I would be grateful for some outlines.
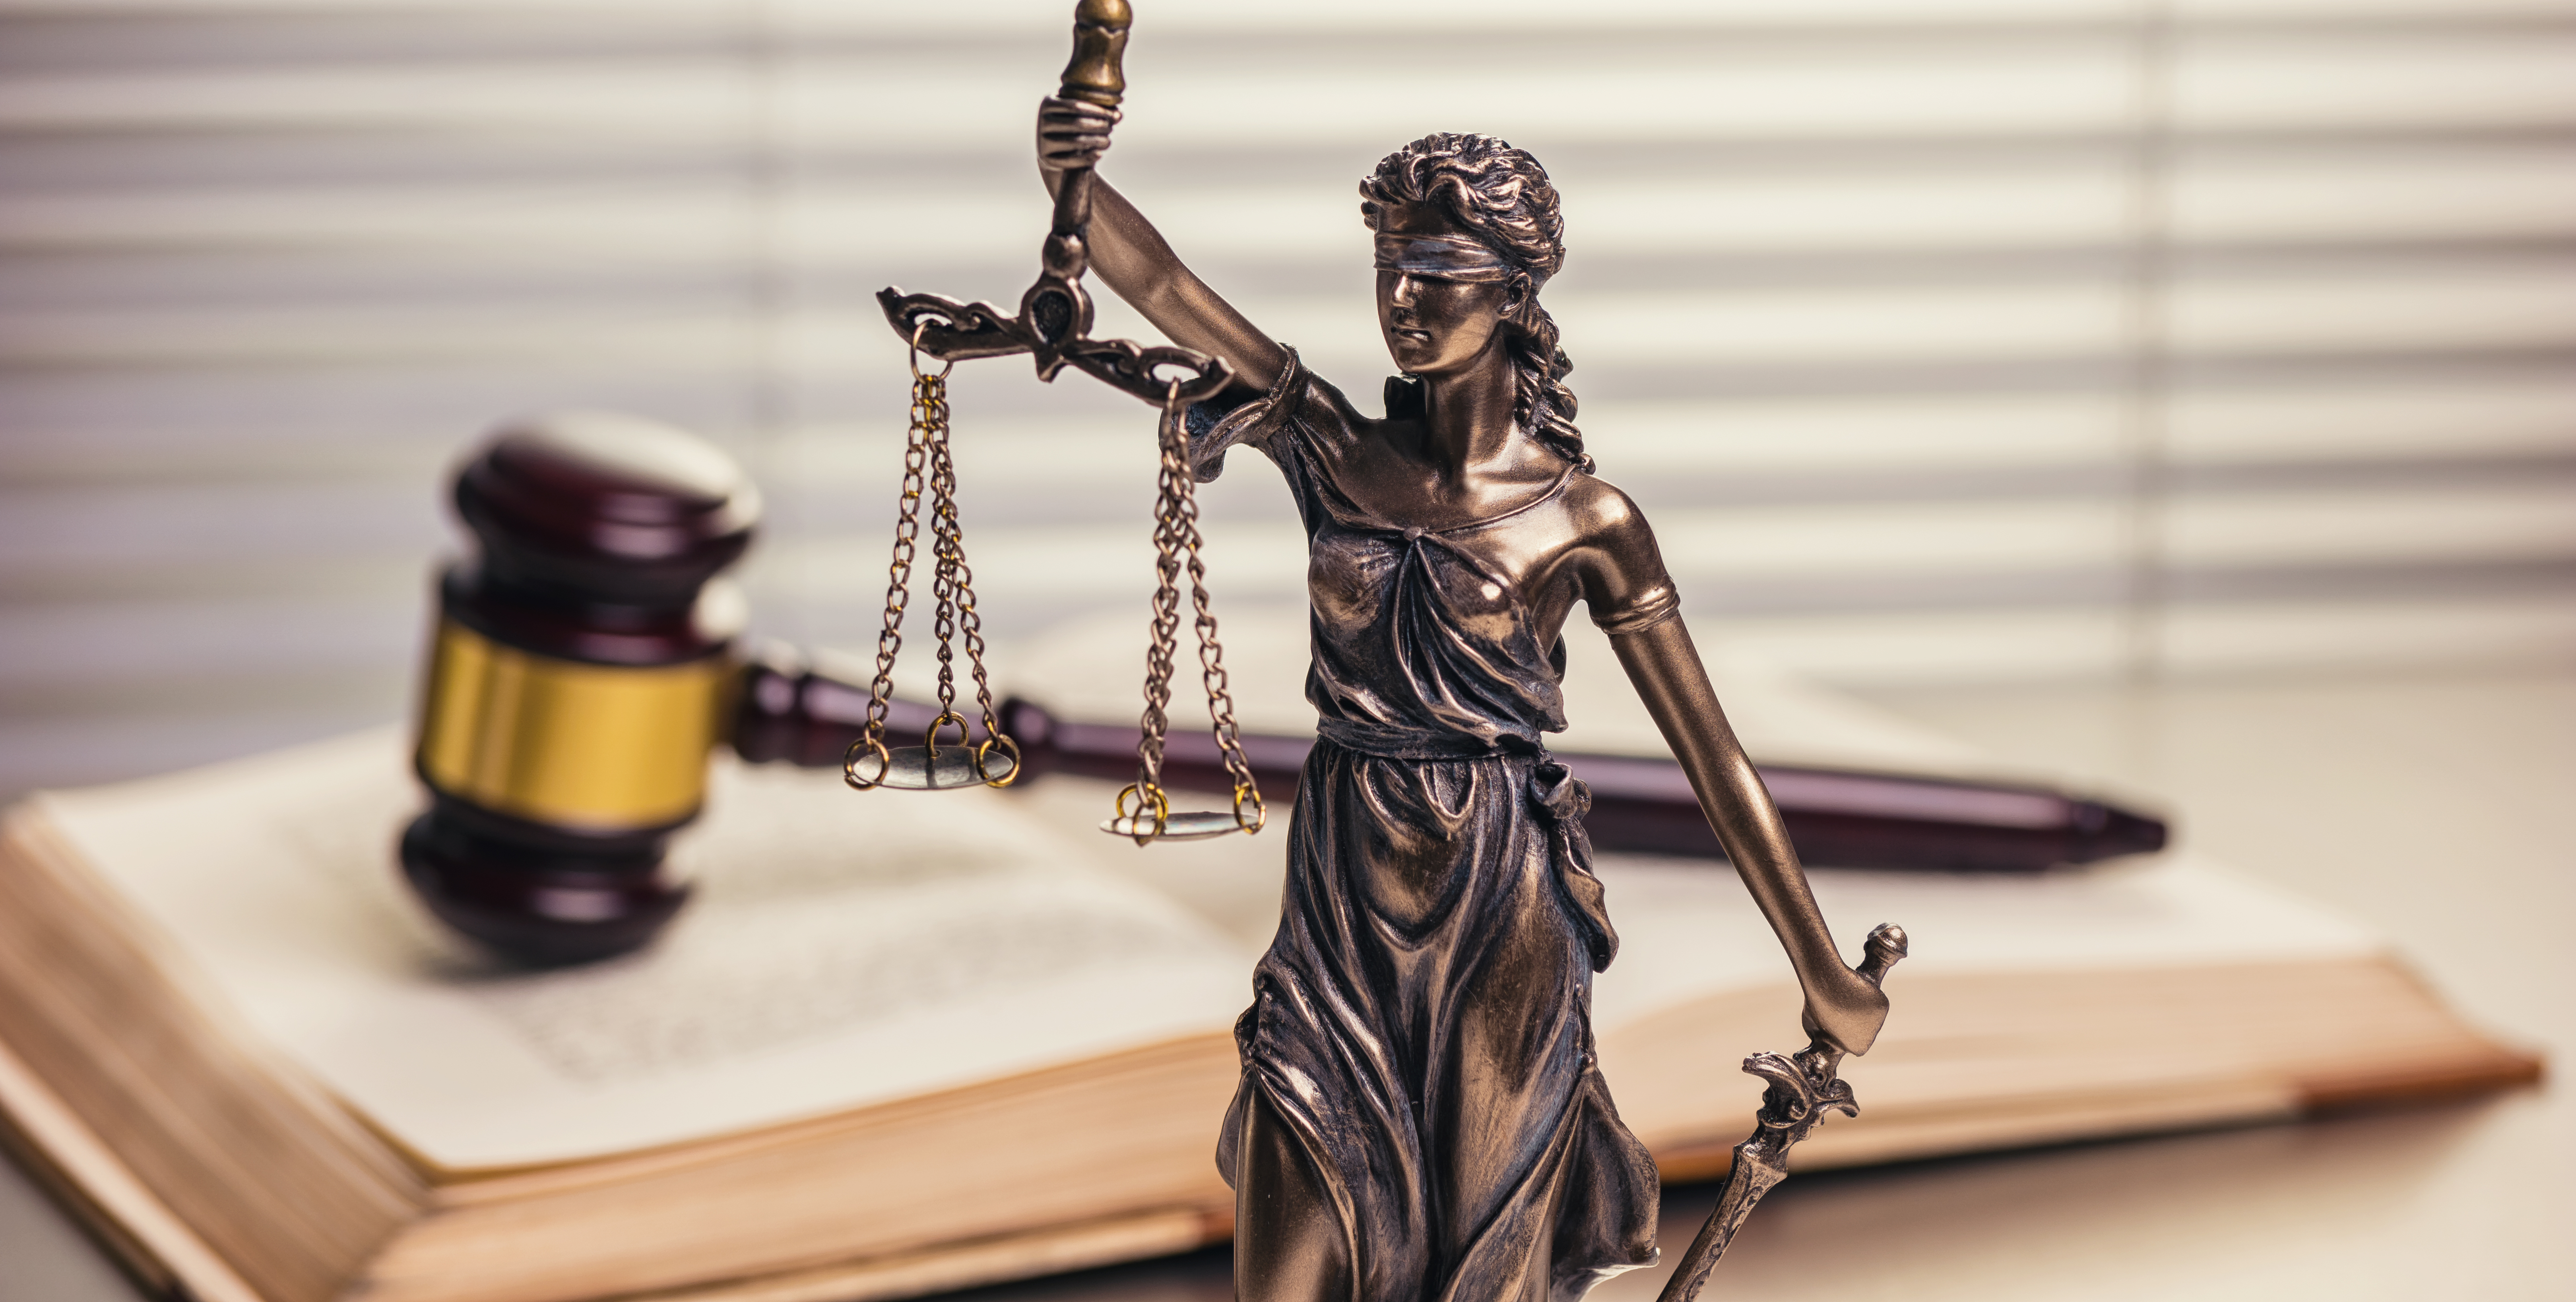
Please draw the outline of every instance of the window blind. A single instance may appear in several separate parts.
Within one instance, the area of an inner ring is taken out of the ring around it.
[[[1571,258],[1543,298],[1562,323],[1590,447],[1655,522],[1698,630],[1857,684],[2535,661],[2576,649],[2576,8],[2415,0],[1947,3],[1311,3],[1140,3],[1125,123],[1104,169],[1214,285],[1369,409],[1384,371],[1354,184],[1379,156],[1429,129],[1492,131],[1538,154],[1564,191]],[[422,4],[349,0],[5,0],[0,35],[0,789],[148,771],[399,715],[422,637],[449,462],[501,418],[566,406],[623,409],[702,430],[748,462],[771,499],[771,524],[745,575],[761,631],[820,646],[872,641],[904,402],[901,352],[870,297],[883,284],[1012,302],[1033,272],[1048,209],[1029,160],[1032,112],[1065,58],[1062,0],[938,7],[786,0]],[[961,367],[954,382],[964,507],[989,629],[1006,641],[1099,610],[1140,609],[1149,581],[1150,413],[1076,376],[1050,388],[1005,360]],[[1304,562],[1276,475],[1248,454],[1205,494],[1220,608],[1298,601]],[[1103,301],[1101,333],[1149,333],[1121,304]]]

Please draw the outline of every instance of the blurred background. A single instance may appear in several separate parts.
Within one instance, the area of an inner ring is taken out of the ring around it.
[[[2576,767],[2576,11],[2570,0],[1491,0],[1138,0],[1126,123],[1104,168],[1218,289],[1372,410],[1383,371],[1354,184],[1382,154],[1431,129],[1495,132],[1537,153],[1563,187],[1572,257],[1544,298],[1563,323],[1591,448],[1654,518],[1696,629],[2027,762],[2107,775],[2170,801],[2186,843],[2380,926],[2472,1017],[2559,1057],[2576,1048],[2576,983],[2562,962],[2576,884],[2562,813]],[[866,647],[877,621],[906,390],[901,351],[870,298],[883,285],[1012,303],[1033,274],[1048,209],[1030,161],[1033,109],[1065,61],[1068,0],[905,6],[837,0],[0,0],[0,795],[169,769],[398,718],[409,709],[436,558],[458,548],[443,480],[468,445],[505,417],[571,406],[619,409],[701,430],[742,458],[769,496],[769,527],[745,570],[758,632],[813,646]],[[1793,1180],[1727,1268],[1771,1296],[1934,1299],[2558,1298],[2576,1182],[2576,1106],[2533,1091],[2458,1109]],[[1043,653],[1043,629],[1141,605],[1149,583],[1150,412],[1077,376],[1049,389],[1015,359],[960,367],[954,386],[964,517],[997,659]],[[1299,602],[1303,554],[1274,471],[1244,456],[1205,495],[1220,611]],[[1,1182],[0,1297],[123,1295],[22,1183]],[[1222,1299],[1221,1253],[991,1297]],[[1147,333],[1112,301],[1098,333]]]
[[[1879,689],[2566,664],[2576,644],[2576,6],[2451,0],[1806,0],[1251,4],[1165,0],[1140,6],[1126,122],[1106,169],[1212,283],[1371,409],[1384,372],[1353,185],[1380,155],[1427,129],[1487,130],[1535,151],[1563,187],[1572,256],[1545,298],[1563,323],[1591,446],[1655,519],[1697,626],[1840,684]],[[6,0],[0,34],[0,793],[160,770],[394,717],[407,709],[435,554],[455,549],[441,478],[467,444],[504,417],[566,406],[619,408],[707,432],[750,464],[771,501],[770,526],[746,573],[760,631],[814,645],[871,643],[904,401],[901,352],[869,296],[885,284],[1012,302],[1032,274],[1047,210],[1029,158],[1033,107],[1064,62],[1064,0],[925,6],[818,0]],[[1073,615],[1139,606],[1148,579],[1149,413],[1090,382],[1040,386],[1018,361],[965,367],[955,383],[965,510],[991,628],[1006,643]],[[1296,602],[1303,570],[1292,516],[1268,466],[1251,457],[1207,495],[1222,600]],[[1145,332],[1112,303],[1102,333]]]

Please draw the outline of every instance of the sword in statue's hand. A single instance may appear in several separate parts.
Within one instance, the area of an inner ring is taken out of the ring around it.
[[[1718,1205],[1662,1290],[1658,1302],[1693,1302],[1716,1264],[1761,1197],[1787,1177],[1787,1153],[1832,1111],[1855,1117],[1859,1112],[1849,1085],[1836,1075],[1844,1054],[1819,1034],[1806,1049],[1788,1057],[1766,1052],[1748,1056],[1742,1069],[1769,1082],[1751,1135],[1735,1147],[1733,1166]],[[1867,937],[1865,958],[1855,971],[1878,987],[1888,971],[1908,951],[1905,931],[1892,924],[1881,924]]]

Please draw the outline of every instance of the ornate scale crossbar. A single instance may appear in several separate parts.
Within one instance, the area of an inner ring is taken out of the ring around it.
[[[1088,337],[1094,308],[1081,283],[1087,271],[1092,169],[1078,165],[1063,170],[1039,275],[1010,316],[990,304],[887,288],[877,295],[890,325],[912,348],[914,391],[890,582],[866,734],[849,749],[844,774],[859,789],[943,790],[1008,785],[1020,773],[1020,749],[998,726],[982,661],[982,639],[956,511],[954,470],[949,451],[945,376],[957,361],[1028,353],[1047,382],[1069,366],[1158,406],[1160,466],[1154,536],[1157,558],[1137,780],[1120,792],[1102,829],[1143,844],[1261,830],[1267,811],[1240,744],[1206,581],[1184,414],[1190,404],[1215,397],[1235,380],[1226,361],[1188,348]],[[1179,579],[1189,577],[1193,623],[1213,731],[1235,790],[1230,810],[1175,811],[1160,782],[1180,619]],[[931,500],[941,711],[920,746],[888,747],[883,734],[926,489]],[[1126,88],[1120,65],[1132,18],[1126,0],[1081,0],[1076,16],[1074,54],[1062,77],[1059,96],[1115,108]],[[954,710],[953,642],[963,642],[981,711],[984,740],[971,743],[966,720]],[[921,368],[923,354],[944,363],[937,373]],[[942,746],[940,736],[953,724],[957,740]]]

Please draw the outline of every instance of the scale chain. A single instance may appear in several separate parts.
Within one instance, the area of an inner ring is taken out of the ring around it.
[[[919,516],[929,458],[929,430],[945,426],[945,377],[916,371],[898,504],[898,518],[889,571],[889,584],[868,708],[865,745],[881,753],[892,692],[892,674],[902,642],[901,628],[909,600],[910,578],[917,551]]]
[[[960,640],[965,648],[985,735],[989,739],[1003,736],[984,661],[985,644],[972,583],[972,575],[963,547],[961,527],[953,539],[956,580],[956,618]]]
[[[939,731],[954,723],[958,745],[968,749],[972,772],[985,786],[1002,787],[1016,780],[1021,765],[1018,745],[1002,731],[983,658],[985,647],[962,536],[944,368],[934,374],[922,371],[917,340],[912,361],[914,379],[888,591],[864,735],[850,746],[844,761],[845,776],[852,787],[871,791],[887,785],[918,789],[940,789],[940,762]],[[893,689],[892,675],[903,642],[902,626],[909,603],[925,497],[928,501],[933,559],[933,630],[937,644],[939,713],[917,751],[906,747],[900,775],[897,754],[884,742]],[[963,642],[983,725],[983,739],[979,744],[968,721],[956,712],[955,646]],[[990,760],[997,749],[1011,761],[1008,769],[996,778]],[[876,775],[863,777],[861,767],[871,753],[877,761]]]
[[[932,438],[930,483],[933,496],[932,516],[939,562],[935,582],[939,602],[940,672],[940,701],[943,714],[953,713],[955,695],[950,644],[952,638],[963,644],[986,739],[1002,736],[983,655],[985,648],[972,583],[972,572],[966,556],[955,490],[957,480],[943,403],[943,418]]]
[[[1177,580],[1180,568],[1177,552],[1177,524],[1172,476],[1173,456],[1168,415],[1162,430],[1154,538],[1157,584],[1152,602],[1145,688],[1146,707],[1142,719],[1139,745],[1141,793],[1150,798],[1159,792],[1178,627]]]
[[[1193,623],[1214,736],[1234,789],[1237,823],[1254,832],[1266,821],[1266,810],[1242,750],[1202,555],[1203,543],[1183,410],[1176,387],[1167,397],[1158,432],[1160,459],[1155,535],[1157,580],[1147,659],[1146,704],[1139,746],[1140,766],[1138,819],[1148,805],[1159,806],[1161,771],[1179,623],[1179,578],[1186,571],[1190,582]],[[1247,801],[1253,810],[1252,822],[1244,824],[1242,810]]]
[[[956,630],[958,535],[954,494],[955,482],[945,420],[930,432],[930,513],[935,561],[933,579],[934,604],[933,611],[938,663],[937,698],[942,722],[953,712],[955,694],[953,642]],[[929,743],[935,747],[938,723],[934,723]]]
[[[1212,729],[1238,800],[1248,793],[1258,813],[1261,809],[1258,791],[1241,748],[1216,619],[1213,613],[1202,554],[1203,537],[1199,527],[1199,510],[1194,496],[1195,474],[1186,463],[1186,433],[1184,429],[1177,449],[1182,455],[1173,458],[1180,488],[1174,513],[1190,579],[1195,631],[1198,639],[1203,688],[1206,693]]]

